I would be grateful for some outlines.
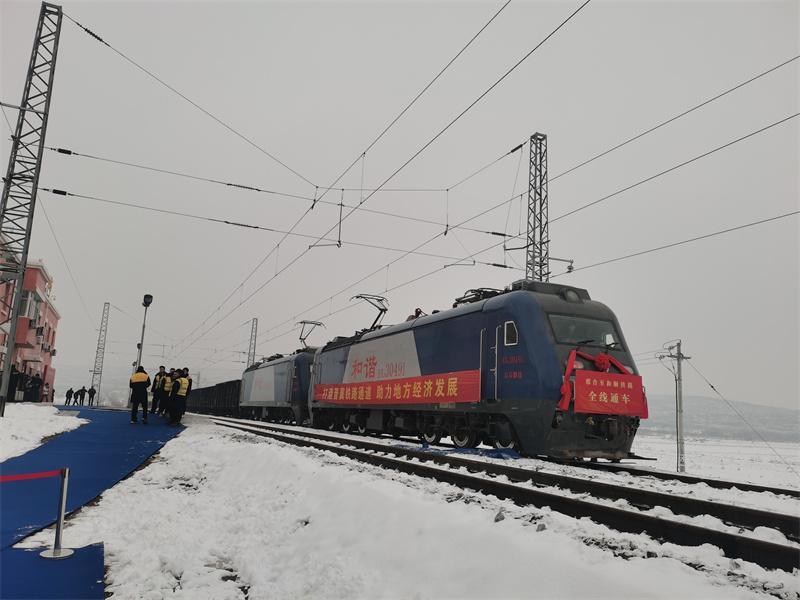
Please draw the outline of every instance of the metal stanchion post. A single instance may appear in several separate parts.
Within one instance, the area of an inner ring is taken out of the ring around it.
[[[54,545],[52,550],[46,550],[40,553],[40,557],[52,559],[60,559],[70,557],[75,551],[68,548],[62,548],[61,544],[68,486],[69,468],[63,468],[62,474],[61,490]]]

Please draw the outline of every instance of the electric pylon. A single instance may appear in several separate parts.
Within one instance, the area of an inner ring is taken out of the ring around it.
[[[0,204],[0,282],[13,287],[9,328],[0,389],[0,416],[3,416],[9,386],[22,293],[22,285],[27,264],[36,197],[42,161],[62,19],[62,7],[44,2],[41,7],[34,43],[18,113]]]
[[[92,377],[91,386],[95,388],[97,395],[99,406],[100,400],[100,391],[104,358],[110,306],[110,302],[105,302],[101,319],[95,358],[94,367],[92,373]]]
[[[547,164],[547,136],[537,132],[530,137],[530,157],[528,203],[528,216],[526,254],[526,279],[536,281],[549,281],[550,274],[549,261],[548,179]]]
[[[252,321],[250,338],[247,359],[247,366],[248,368],[255,363],[256,346],[257,338],[257,333],[258,319],[253,317]]]

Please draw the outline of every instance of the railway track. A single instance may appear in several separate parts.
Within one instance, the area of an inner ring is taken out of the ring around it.
[[[800,548],[654,516],[635,510],[624,509],[546,491],[536,486],[554,486],[576,493],[586,493],[598,498],[626,501],[636,508],[666,507],[675,513],[689,516],[706,515],[715,516],[727,524],[746,529],[762,526],[777,529],[793,540],[800,540],[800,519],[794,515],[782,515],[767,511],[712,502],[563,475],[485,462],[355,438],[345,439],[335,435],[302,430],[292,431],[266,423],[219,417],[209,417],[217,424],[295,445],[316,448],[380,467],[441,481],[463,488],[510,500],[520,505],[547,506],[553,510],[576,518],[589,517],[594,521],[620,531],[632,533],[644,533],[661,540],[687,546],[696,546],[707,543],[719,547],[727,557],[743,559],[770,569],[792,570],[800,566]]]
[[[679,473],[671,473],[641,469],[634,465],[615,463],[584,462],[578,463],[566,463],[559,461],[553,461],[576,467],[617,473],[622,472],[636,476],[647,477],[664,480],[674,480],[692,484],[703,483],[713,488],[720,489],[737,489],[742,491],[765,492],[792,497],[800,498],[800,490],[773,487],[747,483],[705,478]]]
[[[702,483],[714,489],[734,489],[742,491],[761,493],[765,492],[793,498],[800,498],[800,489],[783,488],[710,478],[705,478],[693,475],[643,469],[631,463],[618,463],[579,461],[567,461],[545,457],[534,457],[540,460],[544,460],[559,465],[581,469],[602,471],[614,473],[623,473],[638,477],[651,478],[666,481],[677,481],[689,484],[697,484]],[[202,416],[239,421],[246,423],[262,423],[264,422],[230,417],[218,417],[211,415],[202,415]],[[457,450],[452,444],[441,443],[436,446]],[[419,440],[409,437],[408,441],[413,443]],[[287,427],[295,427],[292,425],[280,425]],[[351,433],[347,435],[357,435]]]

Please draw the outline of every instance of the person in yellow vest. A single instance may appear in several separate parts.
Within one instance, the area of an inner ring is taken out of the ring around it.
[[[130,381],[132,409],[131,410],[131,423],[137,423],[138,409],[140,403],[142,404],[143,412],[143,423],[147,425],[148,419],[148,412],[147,408],[148,398],[148,388],[150,387],[151,381],[144,368],[139,366],[136,372],[131,376]]]
[[[170,368],[169,372],[165,376],[162,380],[161,385],[162,395],[160,400],[158,413],[159,415],[171,417],[171,393],[173,382],[176,377],[174,368]]]
[[[184,377],[188,378],[188,386],[186,396],[182,408],[181,417],[186,411],[188,398],[192,390],[193,381],[190,375],[188,367],[184,367],[183,372]]]
[[[180,369],[176,371],[177,378],[173,379],[170,402],[170,420],[168,424],[178,426],[186,407],[186,399],[189,392],[190,384],[190,379],[184,375],[184,371]]]
[[[160,403],[163,396],[163,380],[167,374],[164,366],[159,366],[159,372],[154,376],[151,390],[152,392],[152,402],[150,410],[150,413],[153,414],[157,412]]]

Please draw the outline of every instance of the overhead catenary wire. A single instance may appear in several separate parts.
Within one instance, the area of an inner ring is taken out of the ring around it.
[[[224,186],[235,188],[248,191],[272,195],[302,200],[311,202],[315,199],[309,196],[261,188],[256,186],[240,183],[226,181],[183,172],[171,169],[160,168],[154,166],[80,152],[66,148],[45,146],[46,150],[67,156],[74,156],[143,170]]]
[[[111,308],[115,309],[122,314],[126,316],[134,322],[138,324],[141,321],[123,309],[119,307],[113,303],[110,303]],[[150,325],[148,329],[153,332],[162,337],[169,340],[174,340],[175,338],[167,335]]]
[[[321,196],[317,199],[319,187],[315,185],[315,200],[288,231],[293,231],[296,227],[308,214],[314,207],[317,201],[323,198],[329,189],[336,185],[350,170],[391,128],[441,76],[455,61],[509,4],[511,0],[507,0],[495,14],[488,21],[414,98],[381,132],[367,147],[323,192]],[[283,240],[281,240],[248,274],[242,282],[232,290],[229,294],[201,323],[179,342],[179,344],[189,338],[199,329],[235,294],[237,290],[242,289],[245,284],[276,250]],[[318,242],[329,234],[330,230],[324,234],[313,244],[283,269],[277,271],[270,281],[284,270],[292,265]],[[357,206],[361,206],[367,198],[379,191],[375,190],[366,198],[361,198]],[[222,319],[226,318],[233,311],[229,311]],[[350,209],[347,216],[351,215],[354,209]],[[240,302],[233,310],[241,306],[243,302]],[[338,225],[341,226],[341,218]]]
[[[305,313],[327,302],[331,298],[338,296],[353,288],[363,282],[393,265],[412,253],[417,251],[428,244],[445,235],[444,231],[440,231],[428,239],[386,264],[380,266],[376,269],[309,308],[301,312]],[[470,217],[451,227],[453,229],[480,217],[504,205],[509,201],[503,201]],[[276,326],[266,329],[259,333],[259,337],[268,333],[276,328],[281,326],[291,319],[288,319]],[[456,259],[457,263],[472,259],[474,255],[463,258]],[[505,242],[500,242],[489,247],[494,248],[503,244]],[[498,266],[493,263],[485,263],[486,266]],[[517,198],[511,198],[512,201]]]
[[[731,141],[719,146],[659,172],[593,201],[566,212],[550,220],[551,224],[569,216],[606,201],[616,196],[657,178],[686,166],[713,154],[789,121],[800,116],[800,112],[797,112]]]
[[[0,106],[0,111],[2,111],[3,116],[6,123],[10,132],[13,134],[14,133],[14,129],[10,122],[3,106]]]
[[[111,50],[126,61],[190,104],[204,114],[260,152],[268,157],[310,185],[315,186],[312,181],[245,135],[209,111],[143,66],[92,31],[64,12],[63,15],[91,37]]]
[[[581,11],[592,0],[585,0],[580,6],[573,11],[537,44],[507,70],[493,83],[461,111],[438,132],[425,143],[390,175],[372,192],[359,201],[357,207],[366,202],[376,193],[393,179],[431,145],[437,140],[512,73]],[[277,273],[252,292],[224,315],[202,335],[195,339],[200,339],[222,321],[266,287],[272,281],[281,273],[292,266],[308,252],[306,248]],[[329,235],[331,231],[337,227],[338,222],[320,236],[318,241]],[[354,207],[339,222],[346,220],[355,211]],[[353,164],[359,162],[357,157]]]
[[[699,156],[672,167],[646,179],[631,185],[626,186],[615,192],[585,205],[583,208],[594,205],[607,199],[634,188],[642,184],[647,181],[651,181],[656,178],[667,173],[672,172],[699,159]],[[729,231],[725,230],[720,232],[716,232],[696,239],[685,240],[681,242],[647,250],[643,252],[608,260],[603,262],[614,262],[632,257],[644,253],[653,252],[677,245],[687,243],[716,235],[720,235]],[[493,206],[452,227],[457,227],[473,220],[506,204],[514,201],[519,197],[524,196],[524,194],[520,194]],[[363,277],[353,284],[349,285],[341,291],[332,296],[338,295],[371,277],[385,268],[403,259],[406,255],[402,255],[387,265],[385,265]],[[527,234],[521,234],[516,236],[506,237],[503,241],[488,247],[487,250],[505,245],[509,240],[523,238]],[[768,126],[756,132],[753,132],[735,141],[741,141],[769,128],[781,123],[792,117],[788,118]],[[440,236],[441,232],[415,247],[412,251],[417,251]],[[707,156],[711,153],[731,145],[736,142],[732,142],[706,153],[701,156]],[[559,274],[562,275],[589,267],[581,267]],[[749,227],[760,223],[759,222],[742,225],[739,228]],[[578,211],[572,211],[571,213],[559,216],[558,219],[564,218]],[[474,255],[461,259],[461,261],[471,259]],[[270,328],[263,331],[263,333],[267,333],[275,328]],[[776,218],[782,218],[790,215],[780,215]],[[327,301],[327,298],[315,306],[315,307]],[[490,263],[491,266],[506,266],[504,265],[497,265]],[[601,266],[599,263],[591,266]],[[767,220],[773,220],[773,217]]]
[[[622,147],[633,141],[642,137],[688,114],[701,107],[706,105],[743,86],[793,61],[799,57],[795,57],[787,61],[786,61],[746,81],[735,86],[716,96],[706,100],[688,110],[682,112],[671,118],[645,130],[622,143],[612,147],[587,161],[570,169],[566,172],[561,173],[554,178],[551,178],[551,181],[566,174],[575,170],[579,167],[589,163],[596,159],[606,155],[613,151]],[[651,249],[644,252],[653,252],[682,244],[687,243],[715,235],[720,235],[741,228],[756,225],[773,219],[768,219],[766,220],[744,225],[739,227],[712,233],[698,238],[694,238],[673,244]],[[605,264],[632,257],[640,253],[636,253],[632,255],[628,255],[607,261],[603,261],[602,265]],[[320,305],[329,302],[335,296],[330,296],[307,310],[311,310]],[[476,175],[485,168],[482,168],[475,172],[471,176]],[[501,244],[497,244],[490,247],[486,250],[496,247]],[[381,267],[381,269],[386,268],[388,274],[388,265],[385,267]],[[497,159],[487,166],[487,167],[492,165]],[[270,339],[265,341],[270,341],[276,338],[269,338]],[[286,334],[282,334],[276,337],[281,337]],[[518,199],[512,197],[512,201]],[[520,196],[520,202],[522,202],[522,197]],[[433,272],[438,272],[441,270],[439,269]],[[424,276],[429,276],[432,272]],[[782,219],[782,216],[777,217]],[[591,265],[593,266],[600,266],[599,265]],[[388,290],[388,283],[387,285],[387,292]],[[560,275],[566,274],[565,272]],[[521,235],[516,237],[522,237]],[[269,330],[275,330],[273,328]]]
[[[505,158],[519,151],[524,147],[525,143],[524,142],[519,144],[507,152],[503,153],[503,154],[460,180],[446,188],[447,191],[451,191],[475,177],[496,164]],[[522,154],[520,151],[520,158]]]
[[[606,260],[579,268],[583,270],[620,261],[625,259],[682,245],[755,226],[800,214],[800,210],[788,213],[782,214],[703,235],[658,247],[619,257]],[[388,289],[387,292],[395,290],[445,270],[446,266],[441,266]],[[328,302],[329,298],[326,299],[280,323],[265,330],[265,334],[282,326],[290,320],[295,319]],[[459,260],[463,261],[468,260],[502,246],[502,241],[465,256]],[[340,313],[357,305],[348,305],[336,311],[330,311],[326,314],[314,318],[322,319]],[[517,270],[516,268],[499,264],[492,264],[492,266]],[[566,271],[553,276],[554,278],[570,274]],[[339,295],[350,288],[346,288],[333,296]],[[576,268],[573,272],[580,269]]]
[[[309,239],[319,240],[316,235],[293,232],[262,226],[179,211],[148,206],[134,203],[130,203],[70,192],[63,190],[43,187],[38,190],[60,196],[79,198],[112,205],[171,215],[184,218],[206,221],[229,226],[238,227],[288,235]],[[382,245],[351,241],[344,242],[330,238],[325,238],[327,242],[344,246],[353,246],[401,253],[408,252],[404,249],[391,247]],[[429,257],[451,260],[456,260],[455,257],[433,253],[419,252],[412,252],[412,254]]]
[[[724,229],[679,241],[651,248],[641,251],[601,261],[588,265],[573,268],[572,271],[565,271],[554,276],[562,276],[570,273],[617,262],[663,250],[691,243],[748,228],[779,220],[800,214],[800,211],[792,211],[787,213],[782,214]]]
[[[693,370],[700,376],[719,398],[723,400],[739,417],[759,438],[785,465],[796,477],[800,478],[798,471],[777,451],[736,407],[724,396],[720,392],[703,373],[701,373],[690,358],[685,360]]]
[[[339,202],[317,199],[313,197],[261,188],[257,186],[205,177],[178,171],[171,169],[167,169],[83,153],[71,149],[55,147],[46,147],[47,150],[58,153],[64,156],[76,156],[159,173],[228,187],[250,192],[260,193],[312,202],[339,208]],[[357,207],[358,211],[404,220],[440,226],[444,227],[445,223],[416,216],[406,215],[364,207]],[[418,193],[435,191],[440,193],[445,188],[384,188],[381,192],[409,192]],[[347,191],[361,191],[368,192],[374,190],[358,188],[338,188]],[[496,234],[496,232],[485,231],[480,229],[464,228],[479,233]],[[344,203],[343,207],[347,209],[354,208],[354,205]]]
[[[549,178],[550,183],[551,182],[623,147],[707,105],[787,65],[800,58],[800,54],[789,59],[729,88],[722,92],[695,105],[690,108],[679,113],[595,155],[572,167]]]
[[[71,267],[69,261],[66,257],[52,223],[48,215],[43,202],[40,201],[40,207],[41,209],[60,255],[69,275],[74,288],[86,316],[92,329],[95,327],[95,322],[89,310]]]
[[[334,188],[338,183],[380,140],[405,114],[419,99],[447,70],[472,44],[491,24],[510,3],[512,0],[507,0],[475,34],[470,39],[439,71],[416,95],[365,148],[340,174],[330,185],[324,188],[323,196],[328,191]],[[373,190],[372,193],[377,193],[378,190]]]

